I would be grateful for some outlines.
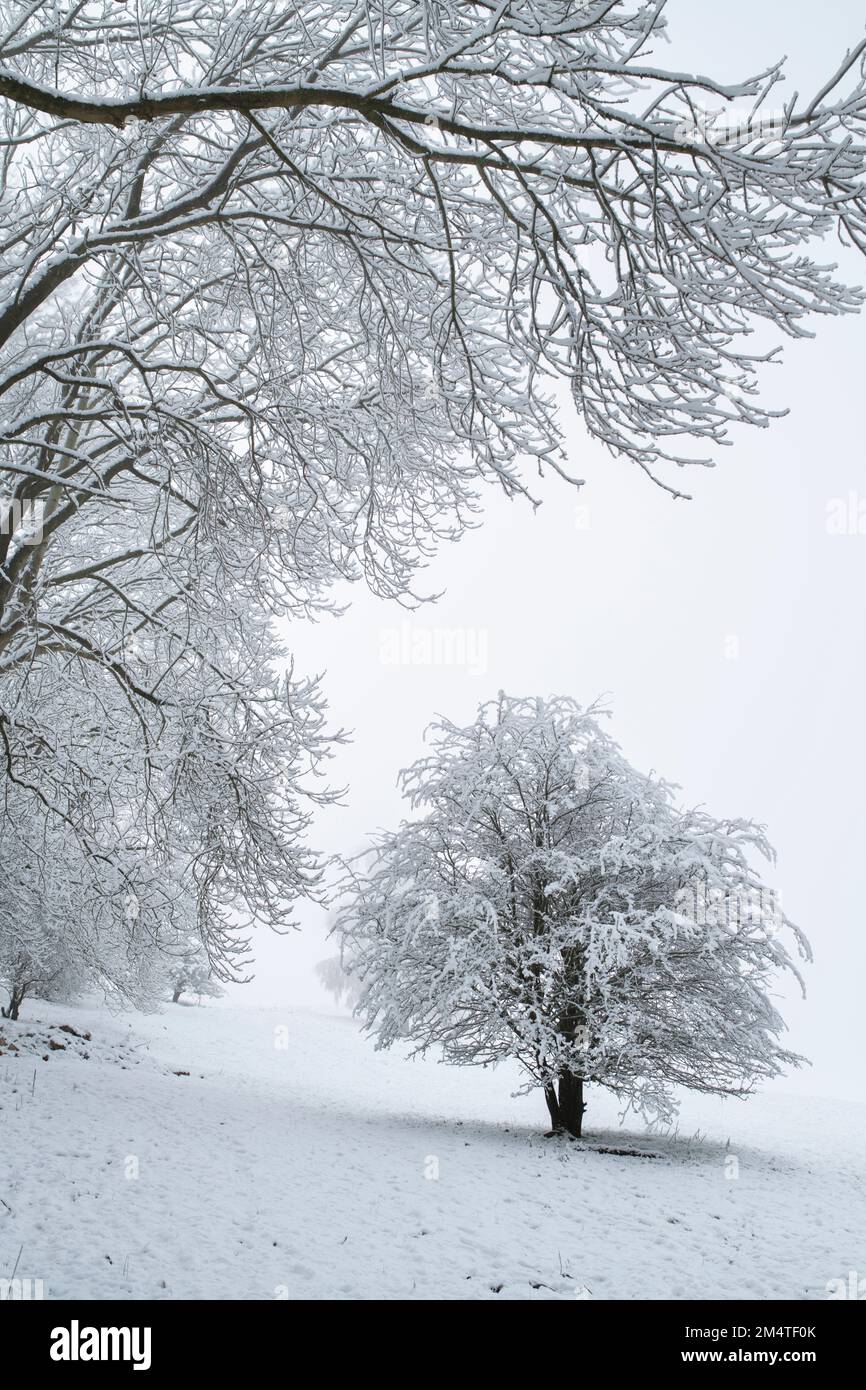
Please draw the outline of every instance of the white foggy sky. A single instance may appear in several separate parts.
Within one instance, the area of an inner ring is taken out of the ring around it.
[[[375,828],[394,825],[403,813],[395,775],[419,754],[423,729],[437,712],[466,723],[501,687],[512,694],[571,694],[584,704],[605,693],[614,714],[608,728],[634,765],[680,783],[683,802],[765,821],[779,855],[774,881],[788,913],[810,936],[817,960],[807,970],[808,1000],[785,989],[790,1046],[810,1056],[814,1067],[777,1086],[866,1100],[862,1069],[866,968],[866,876],[864,615],[866,535],[829,535],[825,526],[830,501],[859,493],[865,516],[866,318],[812,319],[817,340],[786,344],[783,364],[763,373],[763,401],[792,411],[766,431],[739,429],[714,469],[676,474],[695,500],[676,503],[631,465],[610,458],[573,419],[568,431],[571,470],[587,482],[578,494],[552,476],[534,484],[539,510],[486,489],[483,526],[442,551],[417,586],[424,591],[447,590],[438,603],[410,614],[353,586],[351,610],[339,619],[291,627],[288,640],[300,672],[324,671],[331,725],[353,730],[353,742],[331,762],[332,781],[350,786],[345,806],[321,813],[313,842],[325,852],[351,854]],[[669,0],[670,45],[658,53],[660,63],[735,81],[787,54],[788,79],[778,105],[795,89],[811,96],[863,34],[862,0],[836,0],[820,8],[787,0],[729,0],[723,5]],[[257,934],[257,980],[231,992],[236,1002],[328,1006],[312,974],[313,963],[336,948],[323,940],[324,913],[302,904],[303,931],[288,938]],[[380,632],[408,621],[415,627],[464,630],[486,646],[486,668],[382,665]],[[850,280],[866,283],[866,264],[831,243],[820,258],[840,261]],[[739,659],[729,659],[730,637],[739,643]]]

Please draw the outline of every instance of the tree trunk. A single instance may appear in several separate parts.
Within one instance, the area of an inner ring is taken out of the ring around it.
[[[583,1079],[565,1070],[559,1077],[558,1105],[559,1127],[577,1139],[581,1137],[583,1115],[586,1108],[583,1098]]]
[[[549,1110],[551,1121],[552,1133],[561,1133],[563,1128],[560,1114],[555,1085],[552,1083],[547,1083],[544,1088],[545,1099]]]
[[[172,1002],[177,1003],[181,995],[183,986],[174,988],[172,998]]]
[[[20,1007],[26,994],[27,986],[14,986],[9,990],[10,997],[8,1007],[0,1009],[3,1017],[14,1021],[18,1021]]]

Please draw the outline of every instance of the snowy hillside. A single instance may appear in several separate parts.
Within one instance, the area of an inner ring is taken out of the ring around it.
[[[773,1097],[742,1104],[688,1100],[677,1136],[648,1136],[631,1120],[629,1144],[661,1154],[657,1160],[588,1152],[569,1141],[545,1141],[543,1100],[513,1097],[515,1073],[461,1070],[374,1052],[349,1018],[294,1011],[172,1006],[152,1017],[36,1003],[18,1023],[0,1022],[0,1277],[42,1278],[49,1298],[693,1298],[822,1299],[829,1281],[866,1268],[866,1205],[863,1190],[866,1106]],[[624,1142],[612,1101],[590,1092],[588,1144]]]

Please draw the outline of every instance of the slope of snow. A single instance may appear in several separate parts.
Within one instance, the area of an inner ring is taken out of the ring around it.
[[[828,1281],[866,1272],[866,1205],[863,1190],[866,1105],[773,1096],[742,1103],[686,1099],[677,1135],[648,1137],[633,1118],[620,1131],[614,1101],[590,1092],[589,1142],[629,1142],[661,1154],[658,1160],[600,1154],[543,1136],[546,1112],[538,1095],[514,1099],[516,1071],[455,1069],[375,1051],[350,1018],[297,1011],[168,1007],[161,1015],[136,1016],[34,1002],[19,1023],[0,1026],[0,1277],[42,1278],[49,1298],[117,1298],[825,1298]],[[92,1044],[56,1030],[65,1023],[92,1035]],[[45,1050],[48,1034],[75,1045]]]

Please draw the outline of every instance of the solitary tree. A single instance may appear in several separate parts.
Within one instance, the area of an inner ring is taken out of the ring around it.
[[[360,1013],[382,1047],[407,1039],[419,1052],[437,1046],[449,1063],[486,1065],[515,1057],[528,1075],[527,1088],[543,1087],[554,1130],[580,1136],[586,1083],[598,1083],[648,1116],[668,1120],[675,1111],[674,1086],[738,1097],[802,1059],[780,1047],[784,1025],[767,992],[778,970],[795,969],[779,933],[787,928],[805,959],[810,949],[757,874],[753,858],[772,854],[762,829],[747,821],[716,820],[702,811],[678,809],[671,785],[633,769],[599,725],[596,710],[582,710],[572,699],[514,699],[501,695],[466,729],[444,721],[433,725],[434,750],[402,775],[405,792],[418,815],[378,841],[372,862],[351,876],[337,924],[352,973],[361,981]]]
[[[167,977],[173,1003],[178,1003],[185,992],[200,997],[219,998],[224,991],[214,976],[212,967],[200,940],[192,936],[167,957]]]
[[[108,892],[114,860],[167,856],[182,825],[209,955],[229,969],[237,924],[288,921],[289,901],[313,890],[318,872],[304,848],[309,812],[326,791],[312,779],[329,747],[316,686],[286,677],[287,658],[270,632],[274,617],[300,619],[326,606],[335,580],[365,578],[381,594],[406,596],[419,558],[464,526],[484,478],[526,492],[525,461],[568,474],[550,381],[564,379],[590,433],[680,495],[681,463],[708,460],[735,421],[763,425],[770,415],[756,398],[755,324],[775,336],[804,334],[810,314],[850,312],[862,302],[813,248],[834,233],[864,249],[864,43],[852,49],[811,100],[779,102],[780,67],[734,83],[665,69],[654,54],[666,26],[660,1],[384,0],[376,5],[274,0],[9,0],[0,22],[0,769],[46,824],[63,825]]]
[[[12,935],[0,930],[0,981],[7,991],[8,1001],[0,1010],[3,1017],[17,1021],[24,999],[32,995],[49,1000],[68,1001],[89,984],[87,973],[76,956],[68,934],[61,929],[49,929],[40,921]]]
[[[345,1004],[353,1007],[360,998],[360,982],[346,970],[344,961],[339,954],[317,962],[315,969],[316,976],[323,989],[331,995],[337,1005]]]

